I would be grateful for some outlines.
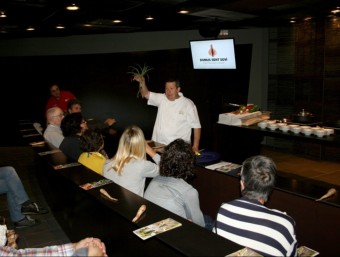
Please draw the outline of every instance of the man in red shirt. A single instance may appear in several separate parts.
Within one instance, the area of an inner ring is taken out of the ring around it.
[[[50,88],[51,97],[49,99],[46,106],[45,113],[49,109],[56,106],[60,107],[63,111],[65,114],[67,111],[67,106],[69,101],[76,98],[71,92],[64,90],[60,90],[59,86],[57,84],[53,84]]]

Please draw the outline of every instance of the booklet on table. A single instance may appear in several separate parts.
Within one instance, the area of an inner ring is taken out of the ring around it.
[[[169,218],[168,218],[166,219],[165,219],[149,225],[133,231],[137,236],[144,240],[159,234],[167,231],[173,229],[182,225],[181,223],[173,219]]]

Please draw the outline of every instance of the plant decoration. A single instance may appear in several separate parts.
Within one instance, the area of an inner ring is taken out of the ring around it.
[[[127,73],[130,74],[134,77],[137,76],[142,77],[146,78],[145,77],[149,78],[147,73],[154,68],[148,66],[145,64],[142,66],[138,64],[134,65],[136,66],[130,66],[130,68],[131,70]],[[139,89],[137,93],[137,99],[141,93],[140,91],[141,89],[139,86]]]

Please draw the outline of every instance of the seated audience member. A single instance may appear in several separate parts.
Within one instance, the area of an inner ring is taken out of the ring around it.
[[[103,172],[103,176],[113,181],[123,187],[141,196],[144,196],[145,183],[146,177],[154,177],[160,174],[158,164],[161,157],[146,143],[143,131],[138,126],[129,126],[124,131],[119,141],[119,144],[117,152],[112,159],[108,160],[104,166]],[[146,155],[147,154],[152,158],[154,162],[147,160]]]
[[[73,161],[78,161],[79,157],[83,151],[80,146],[80,137],[85,130],[87,129],[87,125],[81,113],[74,113],[72,114],[67,114],[63,119],[61,123],[61,129],[63,133],[64,138],[59,147],[60,150]]]
[[[17,257],[26,256],[39,256],[50,257],[59,256],[63,257],[70,256],[107,256],[105,244],[99,239],[90,237],[83,239],[78,242],[74,243],[70,243],[58,245],[49,246],[38,248],[15,249],[15,248],[8,246],[4,246],[0,247],[0,256],[19,256]]]
[[[198,191],[185,181],[194,175],[193,173],[195,156],[190,143],[186,142],[182,139],[176,139],[165,147],[164,151],[162,154],[160,164],[160,175],[152,179],[145,192],[144,197],[148,200],[178,215],[206,228],[211,229],[211,220],[208,221],[209,216],[204,216],[200,208]],[[204,221],[206,217],[207,222]]]
[[[242,196],[241,198],[222,204],[217,215],[216,226],[214,230],[217,234],[245,247],[249,248],[264,256],[297,256],[297,243],[295,229],[295,221],[284,212],[263,206],[267,202],[275,183],[276,169],[276,164],[269,158],[261,155],[251,157],[245,160],[242,167],[240,184]]]
[[[33,219],[25,215],[44,214],[49,212],[46,209],[38,205],[34,202],[30,200],[16,171],[12,166],[5,166],[0,168],[0,194],[6,194],[8,208],[10,215],[11,220],[16,228],[20,228],[29,227],[39,224],[38,220]]]
[[[87,119],[87,124],[89,128],[94,130],[95,129],[106,130],[110,129],[109,133],[115,133],[113,128],[112,127],[116,122],[117,121],[113,118],[108,118],[104,121],[100,121],[92,118],[91,119]],[[80,112],[82,111],[82,107],[81,103],[78,99],[74,99],[68,102],[68,113],[75,113]]]
[[[61,108],[57,107],[53,107],[49,109],[48,108],[46,115],[48,125],[47,126],[45,130],[43,135],[45,139],[46,140],[54,146],[54,147],[59,148],[60,145],[64,138],[61,128],[60,129],[62,119],[64,118],[64,114]]]
[[[108,118],[103,121],[104,120],[93,119],[95,118],[89,118],[91,119],[86,119],[88,128],[91,129],[96,130],[100,130],[100,131],[104,137],[105,145],[106,146],[110,146],[105,148],[106,152],[110,158],[114,155],[116,151],[118,146],[118,142],[121,134],[118,130],[114,128],[115,123],[116,125],[116,120],[113,118]],[[68,102],[68,113],[73,113],[82,112],[82,106],[81,102],[77,99],[74,99]]]
[[[64,111],[62,112],[67,113],[67,105],[69,101],[76,98],[72,92],[65,90],[60,90],[59,86],[56,84],[52,84],[49,89],[51,95],[46,105],[45,112],[46,115],[47,110],[53,107],[59,107]]]
[[[18,239],[18,235],[15,230],[12,229],[10,230],[7,229],[6,221],[5,217],[1,216],[0,217],[0,247],[7,246],[9,246],[13,248],[18,249],[17,241]]]
[[[104,150],[104,141],[103,137],[100,132],[91,129],[87,129],[80,137],[80,147],[84,152],[79,156],[78,162],[101,175],[103,174],[103,168],[105,161],[109,158]]]

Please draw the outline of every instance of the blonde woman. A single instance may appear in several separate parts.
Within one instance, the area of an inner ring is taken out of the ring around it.
[[[145,186],[145,181],[147,177],[154,177],[159,175],[159,169],[160,155],[155,152],[146,142],[143,131],[137,126],[133,125],[126,128],[120,138],[117,152],[112,159],[109,159],[104,166],[103,172],[103,176],[113,181],[123,187],[143,197]],[[147,154],[152,158],[154,162],[147,160],[146,155]]]

